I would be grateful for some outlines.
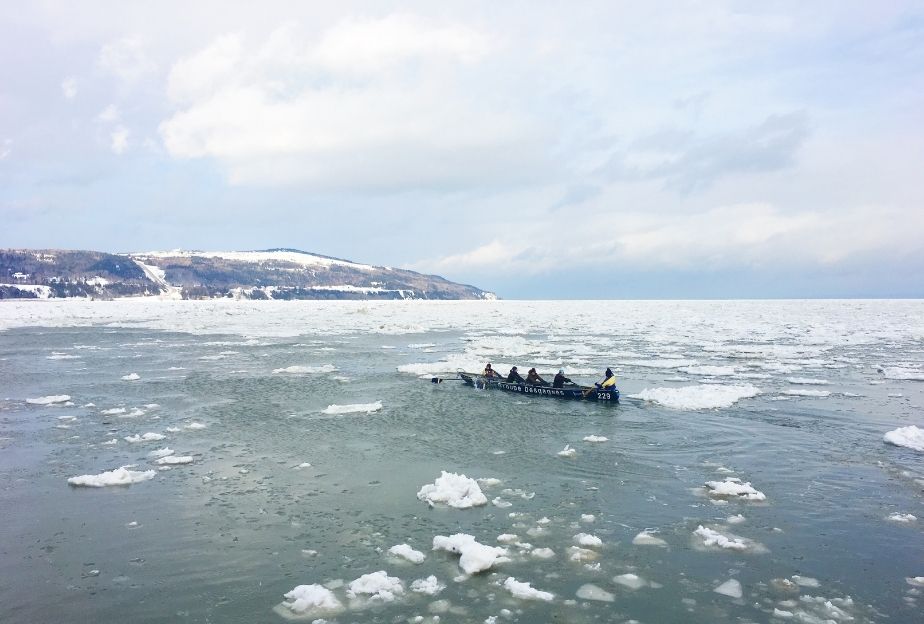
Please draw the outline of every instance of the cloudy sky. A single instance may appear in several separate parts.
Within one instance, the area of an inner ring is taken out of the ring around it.
[[[508,298],[924,296],[924,6],[919,2],[540,2],[172,2],[0,2],[0,247],[71,248],[123,251],[166,249],[240,250],[291,247],[371,263],[405,267],[480,286]]]

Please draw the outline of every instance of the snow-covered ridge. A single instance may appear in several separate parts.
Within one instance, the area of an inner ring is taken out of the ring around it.
[[[306,267],[321,267],[342,266],[360,270],[372,271],[377,270],[391,270],[385,267],[377,267],[298,251],[278,250],[252,251],[194,251],[177,249],[170,251],[157,251],[132,253],[128,254],[133,257],[144,258],[155,258],[194,257],[217,258],[235,261],[259,263],[264,262],[282,262],[296,264]]]

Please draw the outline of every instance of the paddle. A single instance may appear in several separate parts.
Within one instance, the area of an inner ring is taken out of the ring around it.
[[[442,383],[445,381],[465,381],[464,379],[458,378],[451,378],[447,379],[438,377],[432,377],[431,379],[431,383],[437,384]]]

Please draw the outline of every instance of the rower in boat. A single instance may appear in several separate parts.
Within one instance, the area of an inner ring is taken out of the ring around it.
[[[569,378],[565,377],[563,369],[559,369],[558,373],[554,376],[552,387],[555,388],[563,388],[565,383],[574,383]]]
[[[506,380],[509,383],[524,383],[524,379],[521,377],[517,371],[517,367],[513,366],[510,370]]]
[[[603,381],[595,384],[596,387],[600,389],[606,389],[615,387],[616,377],[610,368],[608,367],[605,372],[605,376]]]
[[[492,368],[492,363],[487,363],[482,375],[487,378],[497,378],[501,376]]]
[[[543,378],[540,377],[536,369],[537,368],[531,368],[528,372],[526,380],[526,384],[537,385],[548,385]]]

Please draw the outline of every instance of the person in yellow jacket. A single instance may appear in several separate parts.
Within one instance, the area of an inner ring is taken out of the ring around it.
[[[616,377],[610,368],[606,368],[604,380],[600,383],[596,384],[597,387],[602,389],[611,388],[615,386],[616,381]]]

